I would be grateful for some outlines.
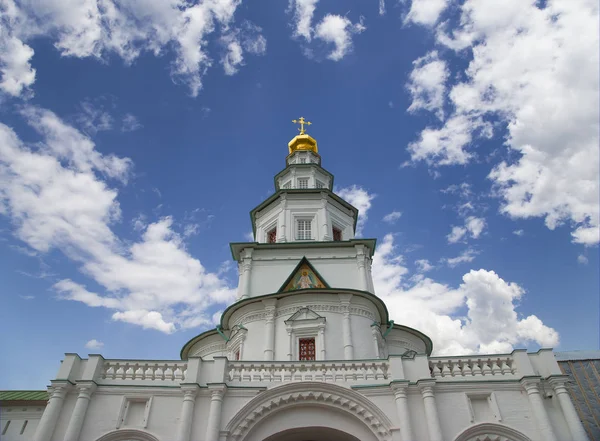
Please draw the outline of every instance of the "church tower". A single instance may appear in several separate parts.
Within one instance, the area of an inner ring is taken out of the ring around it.
[[[239,268],[238,300],[226,309],[216,330],[204,333],[187,343],[182,350],[182,359],[191,356],[211,357],[225,356],[230,360],[300,361],[305,360],[346,360],[386,358],[390,352],[402,354],[409,350],[421,353],[431,353],[431,341],[420,332],[393,324],[389,319],[385,304],[374,293],[371,266],[377,240],[355,238],[358,210],[333,192],[333,175],[322,167],[317,141],[305,132],[305,126],[312,124],[302,117],[292,122],[300,124],[299,133],[289,142],[285,168],[275,175],[273,194],[250,212],[255,242],[230,243],[232,255]]]

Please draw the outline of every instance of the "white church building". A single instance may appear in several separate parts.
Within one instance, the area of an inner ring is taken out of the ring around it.
[[[106,359],[97,353],[86,358],[67,352],[44,398],[23,397],[1,407],[0,441],[499,441],[585,441],[589,440],[566,388],[568,377],[562,373],[551,349],[542,349],[533,353],[518,349],[508,354],[431,357],[433,343],[423,332],[392,322],[385,304],[374,292],[371,269],[376,239],[355,238],[358,210],[333,192],[333,176],[322,167],[316,140],[304,132],[303,118],[300,133],[289,142],[285,168],[275,176],[275,193],[251,211],[255,242],[230,244],[232,255],[239,265],[238,299],[223,312],[219,327],[196,336],[182,347],[180,360],[144,360]]]

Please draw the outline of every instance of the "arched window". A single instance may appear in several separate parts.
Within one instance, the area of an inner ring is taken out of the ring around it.
[[[159,441],[159,439],[153,435],[149,433],[143,431],[132,429],[118,429],[118,430],[110,432],[97,439],[97,441]]]

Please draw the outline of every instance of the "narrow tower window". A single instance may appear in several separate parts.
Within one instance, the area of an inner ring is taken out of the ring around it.
[[[301,219],[297,221],[297,240],[309,240],[312,238],[311,235],[311,221],[306,219]]]
[[[285,189],[291,189],[291,181],[289,181],[287,182],[283,185],[284,190]]]
[[[301,189],[307,189],[308,187],[308,183],[309,179],[307,178],[299,178],[298,181],[298,188]]]
[[[267,234],[267,243],[276,243],[277,239],[277,230],[276,228],[272,228]]]
[[[336,241],[342,241],[342,230],[338,228],[334,227],[332,232],[333,234],[333,240]]]
[[[318,180],[316,182],[316,188],[319,189],[325,188],[325,184],[322,182]]]
[[[28,420],[25,420],[23,424],[21,429],[20,434],[21,435],[23,434],[27,426],[28,422]]]
[[[305,164],[306,162],[306,158],[300,158],[299,160],[301,164]]]
[[[316,352],[315,347],[315,338],[300,338],[299,341],[299,361],[310,360],[315,360],[315,356]]]
[[[11,422],[9,419],[6,424],[2,432],[2,435],[5,435],[8,429]]]

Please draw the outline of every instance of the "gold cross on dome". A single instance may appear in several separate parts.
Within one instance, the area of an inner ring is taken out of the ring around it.
[[[305,134],[304,124],[305,125],[311,125],[312,123],[308,121],[305,121],[304,117],[301,117],[297,120],[296,119],[292,120],[293,123],[300,124],[300,128],[298,129],[301,135]]]

